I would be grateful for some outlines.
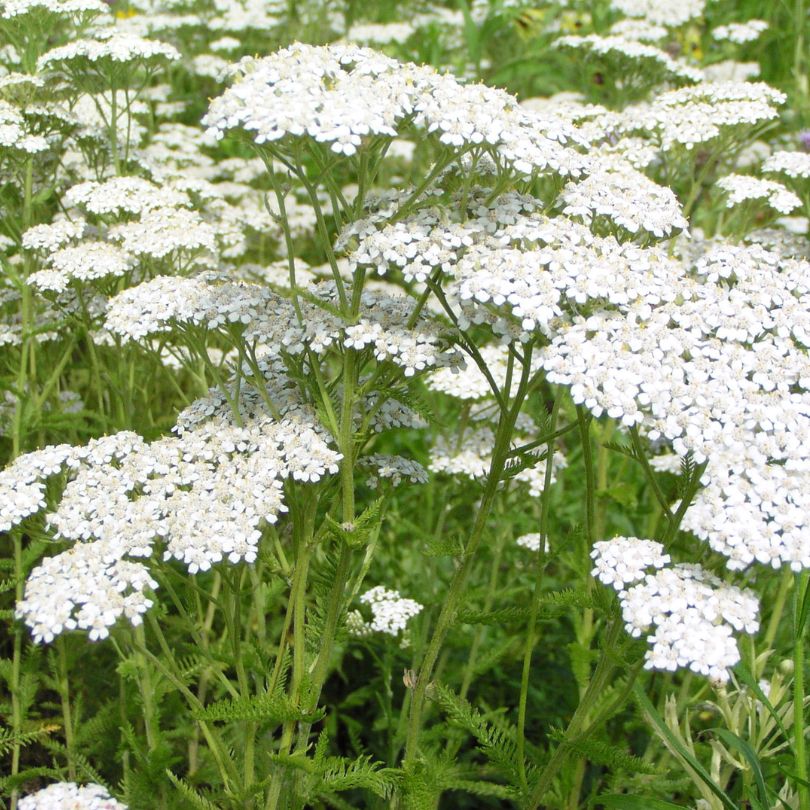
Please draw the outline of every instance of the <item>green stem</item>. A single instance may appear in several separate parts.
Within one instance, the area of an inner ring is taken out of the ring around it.
[[[804,632],[806,616],[801,616],[805,601],[808,597],[808,583],[810,583],[810,574],[803,572],[795,576],[794,603],[794,652],[793,701],[794,751],[797,790],[800,810],[810,810],[810,785],[808,785],[808,775],[810,768],[806,752],[805,729],[805,643]]]
[[[151,678],[151,674],[145,657],[142,651],[146,649],[146,640],[143,624],[135,627],[135,636],[139,649],[137,654],[138,672],[138,681],[142,702],[146,737],[149,750],[153,751],[157,746],[159,734],[159,726],[153,699],[154,693],[154,688]]]
[[[763,649],[772,649],[784,610],[787,599],[787,595],[793,582],[794,577],[789,569],[786,569],[782,575],[772,610],[769,622],[763,642]]]
[[[614,666],[609,652],[618,638],[621,627],[619,620],[614,620],[608,628],[602,654],[588,686],[567,727],[559,744],[538,778],[536,785],[526,806],[532,810],[536,810],[551,787],[551,783],[570,752],[570,745],[581,733],[591,709],[602,696],[602,692],[609,682]]]
[[[22,652],[23,631],[21,626],[15,622],[11,679],[9,686],[11,695],[12,711],[12,732],[15,738],[12,747],[11,777],[15,776],[19,773],[21,748],[20,737],[22,730],[22,706],[20,698],[20,683]],[[22,542],[19,534],[14,532],[13,537],[15,585],[15,596],[17,604],[23,599],[23,581]],[[16,788],[11,792],[11,810],[16,810],[20,791]]]
[[[70,781],[76,781],[75,739],[70,699],[69,681],[66,650],[66,640],[63,636],[57,639],[57,659],[58,665],[57,676],[58,692],[60,697],[63,719],[65,741],[66,745],[68,774]]]
[[[242,580],[245,572],[243,567],[242,571],[235,572],[232,578],[224,580],[228,583],[231,597],[231,613],[228,630],[230,636],[240,694],[243,699],[248,699],[250,695],[250,687],[241,650],[241,636],[242,632],[241,611]],[[244,739],[244,754],[243,785],[246,792],[253,783],[255,776],[255,738],[257,727],[256,721],[244,721],[243,725]]]
[[[585,516],[585,529],[586,537],[589,548],[595,539],[594,535],[595,521],[595,480],[590,431],[591,415],[581,406],[577,406],[577,414],[585,472],[586,505]]]
[[[592,416],[581,406],[577,406],[577,423],[579,428],[585,474],[585,538],[582,547],[582,565],[587,571],[590,561],[590,551],[596,538],[597,522],[596,500],[597,482],[591,439],[591,428]],[[589,652],[595,632],[594,610],[586,607],[576,628],[577,642],[581,650]],[[575,806],[579,799],[584,771],[584,761],[579,758],[574,769],[571,788],[568,800],[568,807]],[[579,681],[580,706],[590,691],[593,678],[587,669]],[[590,592],[594,585],[592,576],[588,573],[586,577],[586,588]],[[588,708],[582,712],[581,720],[583,724],[589,721]]]
[[[503,552],[507,538],[513,535],[508,531],[501,531],[496,542],[486,595],[483,605],[484,614],[491,609],[497,590]],[[466,698],[474,676],[480,648],[486,637],[486,626],[482,625],[477,628],[465,667],[459,694],[462,699]]]
[[[637,428],[634,426],[630,428],[630,434],[637,461],[641,464],[648,481],[667,521],[668,525],[672,525],[673,516],[670,510],[666,497],[661,489],[656,476],[655,471],[650,464],[644,447],[639,436]]]
[[[540,530],[539,547],[535,562],[535,575],[530,617],[526,631],[526,635],[518,710],[517,735],[516,745],[517,749],[517,761],[521,785],[524,791],[527,789],[525,766],[525,729],[528,692],[532,655],[535,644],[534,638],[539,609],[539,602],[546,562],[546,542],[548,535],[549,506],[551,483],[553,469],[554,435],[562,396],[557,392],[552,408],[550,424],[552,438],[548,441],[546,453],[546,465],[543,490],[541,496]]]
[[[147,614],[166,660],[172,663],[175,672],[167,666],[162,659],[156,656],[143,644],[136,638],[139,653],[151,662],[175,687],[184,697],[191,709],[195,712],[204,710],[204,706],[176,673],[177,667],[173,654],[166,641],[158,622],[151,614]],[[228,757],[226,748],[213,729],[207,721],[199,720],[198,722],[214,758],[227,793],[233,794],[232,785],[236,780],[236,774],[232,763]]]
[[[442,607],[417,675],[411,701],[403,767],[407,769],[413,766],[417,756],[425,697],[432,674],[444,640],[452,624],[489,517],[506,463],[515,422],[522,406],[531,371],[531,345],[526,350],[520,383],[511,409],[501,411],[488,477],[475,520],[460,564],[453,575],[445,602]]]
[[[701,478],[708,464],[708,460],[694,467],[686,490],[682,499],[662,539],[665,546],[675,539],[679,530],[682,521],[697,492],[701,485]]]
[[[29,367],[35,367],[34,354],[36,342],[32,334],[34,319],[33,294],[30,286],[26,283],[31,271],[29,255],[26,251],[24,258],[24,276],[21,294],[21,354],[16,383],[17,391],[12,436],[12,456],[16,457],[22,452],[24,441],[24,416],[29,394],[28,389],[32,382],[29,378]],[[33,161],[30,157],[26,162],[23,181],[23,198],[22,229],[23,233],[32,225],[33,215]]]

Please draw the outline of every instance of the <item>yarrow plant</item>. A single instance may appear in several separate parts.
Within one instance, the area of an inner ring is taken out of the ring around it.
[[[442,5],[230,1],[96,3],[85,0],[0,0],[0,264],[0,520],[3,614],[0,801],[6,808],[368,808],[781,807],[810,810],[806,717],[810,407],[810,191],[801,135],[807,21],[801,3],[791,24],[795,62],[781,73],[761,51],[780,22],[763,8],[748,20],[730,3],[599,0],[587,14],[561,2],[540,10],[507,0]]]

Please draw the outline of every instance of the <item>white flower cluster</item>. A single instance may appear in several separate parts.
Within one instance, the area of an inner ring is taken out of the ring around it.
[[[86,15],[90,17],[109,14],[109,7],[101,0],[3,0],[0,4],[0,19],[12,20],[33,13],[47,13],[57,15],[61,17],[81,17]]]
[[[652,23],[643,19],[631,18],[627,18],[616,21],[610,28],[610,34],[616,37],[620,37],[626,40],[642,42],[659,42],[667,36],[668,32],[664,26]]]
[[[34,273],[28,279],[29,284],[41,290],[64,292],[72,281],[87,282],[110,277],[123,277],[136,265],[134,257],[115,245],[107,242],[88,240],[77,245],[60,248],[47,256],[47,268]]]
[[[671,559],[660,542],[632,537],[616,537],[607,541],[599,541],[594,544],[591,555],[595,565],[591,575],[603,583],[621,592],[629,584],[643,579],[648,568],[660,569],[670,563]]]
[[[118,224],[110,229],[110,238],[119,243],[126,250],[137,256],[158,259],[181,255],[183,257],[215,252],[217,245],[216,231],[213,225],[206,222],[197,211],[180,208],[157,208],[144,212],[137,221]]]
[[[397,269],[407,278],[421,281],[438,271],[449,275],[443,285],[463,329],[473,323],[488,323],[507,340],[524,339],[537,328],[550,336],[571,317],[569,305],[576,308],[599,299],[619,306],[635,302],[653,305],[673,298],[684,269],[657,248],[642,248],[631,242],[619,243],[614,236],[598,237],[587,227],[563,217],[549,218],[537,212],[537,201],[518,194],[507,194],[485,204],[482,196],[468,199],[470,216],[463,224],[450,221],[438,210],[425,207],[413,216],[379,228],[372,217],[355,225],[362,236],[350,257],[351,267],[368,266],[383,274]],[[648,186],[642,185],[635,198],[642,213],[636,213],[614,201],[617,210],[642,222],[664,230],[666,218],[657,210],[661,205],[660,187],[647,180]],[[677,226],[684,223],[679,207],[665,196],[668,223]],[[346,230],[338,244],[349,242],[352,235]]]
[[[763,200],[771,208],[781,214],[788,214],[802,205],[801,199],[795,194],[780,183],[746,175],[733,174],[720,178],[717,182],[717,186],[727,194],[726,206],[730,208],[750,200]]]
[[[766,21],[758,19],[750,19],[742,23],[731,23],[715,27],[712,31],[713,38],[719,41],[728,41],[737,44],[742,44],[754,41],[769,27]]]
[[[564,188],[560,198],[565,215],[580,218],[589,225],[593,218],[604,217],[633,234],[644,232],[650,233],[659,238],[671,235],[674,229],[685,230],[689,225],[683,214],[679,201],[671,189],[660,186],[629,165],[593,171],[584,180],[572,181]]]
[[[71,782],[61,782],[52,784],[36,792],[20,799],[18,806],[20,810],[127,810],[127,806],[112,798],[104,787],[96,784],[79,785]]]
[[[652,469],[658,472],[662,472],[671,474],[678,475],[682,472],[683,459],[675,453],[665,453],[663,454],[654,456],[649,459],[649,463]]]
[[[762,165],[762,170],[765,172],[782,174],[792,178],[810,179],[810,153],[805,152],[787,151],[777,151],[768,157]]]
[[[384,633],[395,636],[406,629],[408,621],[422,611],[424,606],[413,600],[402,597],[398,591],[386,589],[382,586],[376,586],[360,596],[360,602],[370,606],[372,613],[372,620],[367,626],[369,630]]]
[[[0,99],[0,149],[5,149],[21,152],[28,155],[37,154],[48,150],[48,142],[45,137],[31,132],[28,124],[19,110],[5,100]]]
[[[802,468],[797,469],[798,461],[788,461],[786,466],[777,463],[753,466],[749,470],[733,471],[712,468],[711,481],[698,495],[686,514],[682,526],[703,539],[715,550],[727,557],[729,569],[742,569],[756,562],[777,567],[784,564],[797,572],[810,568],[810,533],[808,524],[810,475],[805,461]]]
[[[592,554],[595,564],[593,575],[618,591],[627,630],[634,636],[646,635],[651,648],[647,651],[645,665],[649,669],[674,670],[686,667],[721,684],[729,680],[728,669],[740,661],[740,653],[732,631],[754,634],[759,627],[757,598],[753,593],[725,583],[698,565],[668,565],[670,559],[660,543],[648,540],[621,537],[595,544]]]
[[[215,256],[244,250],[243,222],[235,237],[228,232],[228,225],[239,217],[219,198],[202,207],[202,211],[192,209],[192,196],[174,183],[159,185],[140,177],[115,177],[105,181],[84,181],[66,189],[63,199],[69,217],[57,218],[52,223],[35,226],[23,234],[23,247],[40,253],[43,269],[31,275],[27,282],[40,289],[64,293],[73,282],[86,283],[110,277],[136,279],[159,272],[187,273],[191,268],[209,265]],[[224,211],[215,206],[222,202]]]
[[[611,7],[616,10],[630,17],[644,18],[648,23],[672,27],[678,27],[702,15],[705,7],[705,0],[680,0],[676,3],[669,0],[611,0]]]
[[[431,447],[429,469],[433,473],[462,476],[474,479],[485,478],[490,468],[492,452],[495,445],[495,435],[490,427],[482,427],[477,429],[466,431],[460,439],[453,437],[446,439],[439,436]]]
[[[49,641],[66,629],[86,629],[93,640],[107,637],[110,627],[122,616],[137,625],[152,602],[145,592],[158,586],[144,563],[132,560],[151,557],[158,542],[163,546],[163,558],[180,560],[193,574],[225,559],[232,563],[255,560],[263,524],[273,524],[286,509],[283,498],[283,482],[288,479],[312,484],[337,471],[341,456],[327,446],[317,425],[300,407],[279,423],[260,409],[261,399],[247,387],[243,392],[244,409],[237,423],[222,396],[199,400],[178,418],[177,435],[147,443],[135,434],[123,432],[72,449],[61,445],[21,457],[0,475],[1,528],[10,528],[44,508],[44,480],[67,466],[68,479],[57,508],[46,516],[46,524],[56,539],[75,542],[70,549],[45,560],[29,575],[23,600],[17,604],[17,615],[29,625],[36,641]]]
[[[52,223],[33,226],[24,232],[22,236],[22,247],[28,250],[39,251],[48,254],[64,247],[72,242],[81,238],[85,231],[86,224],[83,220],[73,221],[66,219],[56,219]]]
[[[58,473],[73,455],[74,449],[68,445],[58,445],[39,450],[20,457],[0,473],[0,531],[7,532],[27,518],[45,508],[45,479]]]
[[[154,63],[166,60],[176,60],[180,58],[180,54],[173,46],[161,41],[148,39],[134,35],[122,33],[113,29],[98,31],[93,39],[77,39],[67,44],[50,50],[39,59],[38,66],[40,71],[55,66],[78,66],[86,62],[94,63],[109,62],[114,64],[137,63]]]
[[[380,454],[372,454],[361,459],[361,465],[372,470],[373,474],[369,476],[367,483],[373,488],[377,488],[381,480],[388,481],[394,488],[404,481],[413,484],[426,484],[429,479],[426,471],[422,465],[415,461],[401,456]]]
[[[416,30],[413,25],[407,22],[393,22],[391,23],[371,23],[355,24],[346,32],[344,39],[348,42],[361,44],[382,45],[393,43],[404,43]]]
[[[299,321],[291,301],[260,285],[243,283],[215,283],[202,278],[158,277],[121,293],[110,302],[106,322],[107,328],[127,341],[138,340],[168,331],[177,326],[200,326],[208,330],[240,328],[242,340],[263,347],[272,354],[301,355],[306,349],[320,355],[338,342],[357,351],[369,349],[378,362],[389,361],[403,368],[406,376],[455,362],[455,352],[448,350],[441,339],[439,325],[423,313],[415,325],[407,326],[415,304],[409,297],[381,292],[364,292],[361,297],[361,313],[355,324],[346,324],[333,310],[337,300],[334,283],[324,282],[309,288],[313,298],[324,301],[324,307],[310,300],[299,300],[303,318]]]
[[[168,185],[158,186],[146,179],[132,176],[122,176],[103,181],[86,181],[70,187],[65,193],[63,200],[64,205],[71,208],[81,208],[87,213],[102,217],[128,215],[139,215],[155,209],[183,207],[191,205],[187,195]]]
[[[810,343],[810,266],[804,261],[783,258],[756,245],[747,247],[718,243],[692,266],[685,264],[681,279],[673,278],[672,297],[656,305],[633,303],[614,310],[605,309],[580,318],[559,333],[541,355],[550,381],[570,385],[573,399],[598,415],[605,413],[627,425],[642,425],[651,439],[666,438],[681,458],[692,452],[696,463],[712,460],[702,479],[705,486],[682,524],[729,558],[730,568],[742,568],[755,561],[778,567],[784,563],[797,570],[810,566],[805,478],[810,468],[806,449],[810,444],[810,360],[804,347]]]
[[[555,41],[555,46],[584,52],[588,56],[593,55],[637,63],[639,73],[645,77],[645,83],[673,82],[677,80],[699,83],[704,79],[701,71],[683,62],[677,61],[662,50],[654,46],[622,36],[601,36],[597,34],[591,34],[587,36],[564,36]]]
[[[528,550],[536,553],[539,552],[542,535],[539,533],[528,533],[518,537],[516,540],[517,545]],[[549,552],[549,543],[547,538],[544,544],[545,552]]]
[[[377,434],[388,430],[400,428],[423,429],[429,427],[426,419],[410,407],[394,398],[385,398],[380,406],[377,392],[373,392],[365,398],[362,409],[363,413],[373,412],[371,427]]]
[[[666,152],[680,146],[691,151],[697,146],[714,140],[735,127],[749,127],[778,118],[777,107],[785,102],[785,95],[765,84],[740,81],[703,82],[702,84],[661,93],[650,104],[631,106],[621,115],[620,130],[625,133],[652,136]]]
[[[400,63],[377,52],[349,45],[312,46],[296,44],[261,60],[245,60],[240,67],[241,75],[223,95],[213,101],[204,122],[218,138],[238,127],[249,133],[258,144],[282,142],[287,137],[307,136],[327,144],[337,153],[353,155],[367,136],[378,135],[395,138],[404,121],[438,135],[440,142],[454,147],[475,146],[491,150],[522,174],[550,170],[563,175],[579,175],[587,164],[587,157],[571,147],[584,142],[572,127],[561,120],[541,118],[520,107],[514,97],[483,85],[462,85],[455,78],[426,67]]]

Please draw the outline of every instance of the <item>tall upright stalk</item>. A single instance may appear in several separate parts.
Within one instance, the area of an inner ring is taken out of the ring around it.
[[[805,720],[806,712],[804,704],[806,695],[805,686],[806,640],[807,615],[805,611],[810,581],[810,575],[806,571],[796,575],[794,592],[793,619],[794,640],[793,659],[794,668],[793,681],[793,740],[796,775],[796,784],[800,810],[810,810],[810,784],[807,777],[810,773],[805,738]]]
[[[524,400],[531,371],[531,346],[527,346],[524,358],[520,383],[510,409],[501,412],[486,484],[474,522],[459,565],[452,578],[446,599],[443,605],[417,674],[411,700],[404,759],[404,768],[413,767],[417,758],[425,696],[438,657],[445,638],[453,622],[464,593],[464,588],[485,530],[488,518],[509,456],[511,440],[515,424]]]
[[[530,616],[526,631],[519,700],[516,738],[517,762],[522,788],[527,789],[525,766],[525,727],[528,692],[532,655],[535,644],[535,632],[539,610],[539,603],[546,563],[546,546],[548,535],[548,528],[551,482],[553,473],[554,439],[561,398],[558,391],[553,403],[549,428],[549,432],[553,437],[549,439],[546,451],[546,465],[543,490],[541,496],[540,530],[539,546],[535,561],[535,574]]]

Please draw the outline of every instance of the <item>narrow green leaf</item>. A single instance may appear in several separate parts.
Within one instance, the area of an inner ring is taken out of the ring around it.
[[[729,730],[717,727],[719,728],[708,729],[721,739],[726,745],[739,751],[747,761],[751,767],[759,796],[759,802],[763,808],[769,808],[768,793],[760,764],[757,756],[750,744]]]
[[[741,661],[735,668],[735,673],[738,679],[754,693],[759,701],[763,704],[768,711],[786,740],[791,739],[780,717],[752,674]]]
[[[480,37],[479,32],[471,13],[468,3],[464,0],[459,0],[458,5],[462,13],[464,21],[464,36],[469,55],[471,61],[477,64],[480,50]]]
[[[633,687],[633,694],[639,706],[647,717],[648,722],[653,725],[659,734],[666,742],[671,749],[677,753],[704,782],[707,786],[721,801],[728,810],[738,810],[737,806],[728,796],[713,780],[708,772],[673,734],[657,710],[651,702],[640,685],[636,683]]]

